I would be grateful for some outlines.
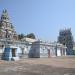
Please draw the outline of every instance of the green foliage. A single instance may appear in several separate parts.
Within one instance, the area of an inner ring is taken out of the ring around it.
[[[31,34],[27,34],[26,37],[33,39],[37,39],[36,38],[34,34],[35,33],[29,33]]]
[[[19,34],[18,37],[19,41],[20,40],[24,38],[24,34]]]
[[[21,33],[21,34],[18,35],[18,39],[20,40],[24,38],[25,37],[33,39],[36,39],[34,33],[32,33],[25,35]]]

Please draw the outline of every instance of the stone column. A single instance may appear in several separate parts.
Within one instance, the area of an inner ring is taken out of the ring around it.
[[[48,58],[50,58],[50,49],[48,49]]]

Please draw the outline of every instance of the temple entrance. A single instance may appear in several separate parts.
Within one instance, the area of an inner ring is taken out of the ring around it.
[[[61,50],[59,49],[57,49],[57,56],[61,56]]]
[[[12,50],[12,57],[16,57],[16,49],[14,47]]]

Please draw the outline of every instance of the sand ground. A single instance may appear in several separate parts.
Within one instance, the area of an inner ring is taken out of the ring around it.
[[[69,56],[65,57],[60,57],[46,58],[30,58],[22,59],[18,61],[8,61],[0,60],[0,75],[75,75],[75,57],[73,56]]]

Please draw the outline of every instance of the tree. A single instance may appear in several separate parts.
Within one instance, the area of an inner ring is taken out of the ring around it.
[[[74,42],[72,34],[71,29],[66,29],[64,30],[60,30],[58,40],[58,42],[64,45],[66,45],[68,51],[69,50],[73,50],[73,44]]]
[[[31,34],[27,34],[26,37],[33,39],[35,39],[36,38],[34,34],[35,33],[29,33]]]
[[[24,38],[24,34],[19,34],[18,37],[19,41],[20,40]]]

